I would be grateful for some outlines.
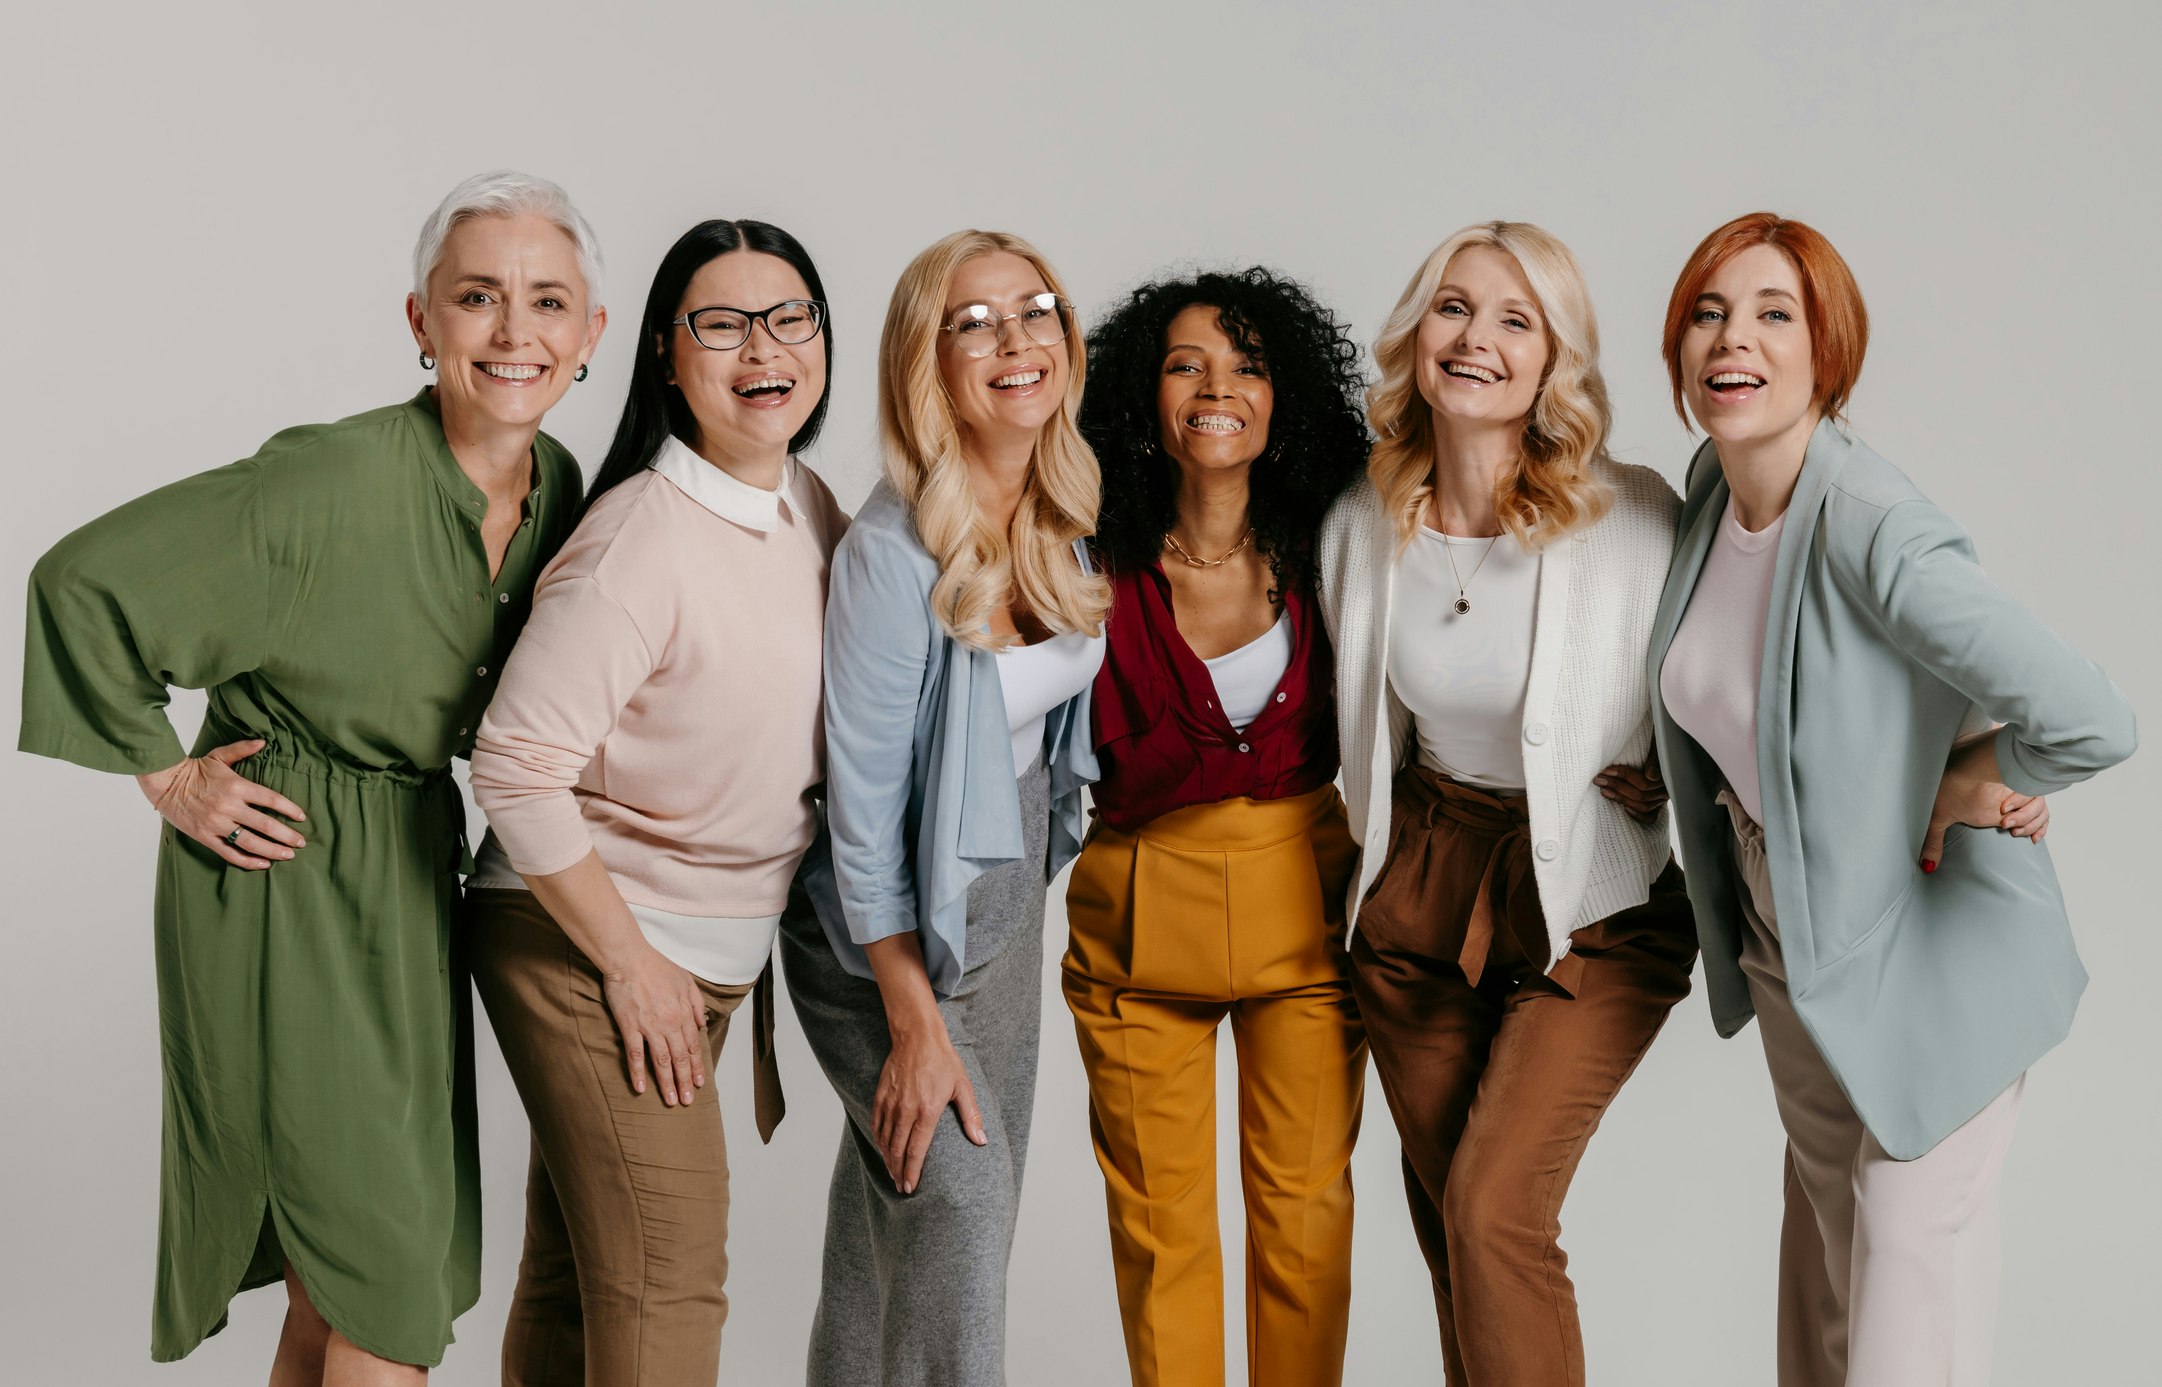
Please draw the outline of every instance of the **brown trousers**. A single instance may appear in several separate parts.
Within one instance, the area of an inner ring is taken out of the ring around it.
[[[1581,1387],[1586,1376],[1575,1297],[1559,1242],[1559,1211],[1579,1161],[1603,1114],[1688,986],[1697,938],[1679,870],[1670,863],[1643,904],[1574,931],[1568,956],[1548,970],[1550,949],[1533,879],[1525,801],[1464,786],[1414,766],[1397,777],[1387,860],[1362,907],[1351,953],[1354,987],[1383,1089],[1398,1129],[1412,1222],[1432,1274],[1447,1378],[1455,1387]]]
[[[652,1081],[643,1095],[632,1091],[623,1044],[603,997],[600,974],[529,892],[480,888],[466,895],[465,930],[471,970],[532,1127],[524,1249],[502,1349],[502,1381],[510,1387],[564,1387],[586,1383],[633,1387],[715,1383],[726,1311],[728,1171],[720,1106],[711,1084],[686,1107],[667,1108]],[[731,1014],[754,988],[699,981],[709,1015],[705,1035],[709,1073],[719,1059]]]

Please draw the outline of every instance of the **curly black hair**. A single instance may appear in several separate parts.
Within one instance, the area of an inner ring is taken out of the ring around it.
[[[1274,394],[1268,448],[1250,473],[1249,517],[1257,552],[1268,562],[1278,592],[1312,584],[1314,544],[1323,515],[1364,470],[1369,441],[1359,400],[1365,383],[1349,328],[1318,303],[1306,286],[1258,265],[1241,271],[1208,272],[1142,284],[1088,334],[1088,380],[1078,424],[1102,466],[1103,488],[1094,548],[1109,567],[1126,570],[1156,561],[1176,520],[1177,466],[1161,448],[1157,394],[1169,328],[1179,313],[1196,304],[1216,309],[1222,330],[1269,376]]]

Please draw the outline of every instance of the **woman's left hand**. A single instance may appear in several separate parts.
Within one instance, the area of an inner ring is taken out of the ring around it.
[[[1594,777],[1594,783],[1604,797],[1619,804],[1639,822],[1653,822],[1670,798],[1660,777],[1657,762],[1653,758],[1643,769],[1623,764],[1610,766]]]
[[[1940,782],[1919,863],[1924,872],[1934,872],[1943,853],[1946,830],[1955,823],[1981,829],[2003,830],[2039,842],[2046,834],[2050,816],[2046,797],[2017,794],[2000,780],[1993,735],[1985,734],[1956,747]]]

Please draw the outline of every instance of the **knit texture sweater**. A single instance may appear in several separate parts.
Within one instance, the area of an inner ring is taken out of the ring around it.
[[[1597,469],[1615,490],[1614,504],[1603,517],[1546,545],[1537,599],[1531,663],[1521,732],[1536,881],[1555,962],[1565,956],[1574,930],[1642,902],[1670,856],[1667,815],[1643,825],[1599,792],[1591,778],[1610,764],[1644,765],[1651,752],[1652,728],[1645,656],[1674,544],[1679,500],[1654,470],[1606,462]],[[1345,907],[1350,923],[1386,855],[1392,783],[1412,738],[1411,718],[1385,678],[1398,533],[1370,481],[1363,481],[1333,506],[1319,539],[1320,606],[1336,651],[1337,710],[1349,828],[1362,853]]]

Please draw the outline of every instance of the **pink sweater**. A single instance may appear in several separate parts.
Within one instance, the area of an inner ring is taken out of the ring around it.
[[[654,467],[602,495],[537,583],[533,611],[480,728],[470,773],[474,792],[512,866],[526,877],[562,872],[596,849],[628,903],[695,916],[754,917],[779,913],[815,825],[808,791],[823,778],[821,647],[828,560],[848,521],[817,474],[791,460],[779,496],[750,489],[673,442]]]

